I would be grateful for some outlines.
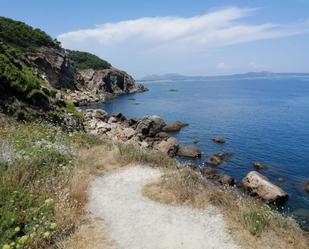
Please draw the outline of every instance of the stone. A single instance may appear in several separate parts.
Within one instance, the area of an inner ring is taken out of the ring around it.
[[[222,144],[225,143],[225,139],[221,137],[218,137],[210,139],[213,141],[213,142]]]
[[[171,157],[175,157],[177,153],[179,147],[179,143],[177,139],[173,137],[169,137],[165,142],[164,140],[160,142],[160,143],[155,146],[155,150],[156,149],[170,156]]]
[[[218,166],[222,164],[222,159],[218,157],[213,155],[214,156],[209,157],[207,161],[206,162],[206,163],[211,165]]]
[[[140,133],[147,137],[148,136],[153,137],[162,130],[162,128],[166,125],[164,121],[161,117],[154,115],[150,116],[146,116],[140,120],[139,120],[136,128],[136,132],[137,134]]]
[[[256,195],[266,202],[269,203],[281,203],[287,200],[288,196],[288,194],[283,190],[279,187],[270,182],[268,178],[255,171],[252,171],[247,174],[247,176],[243,178],[240,184],[241,187],[246,190],[252,195]]]
[[[166,139],[170,137],[168,133],[164,132],[160,132],[156,134],[156,138],[159,138],[161,140]]]
[[[122,122],[126,120],[126,117],[121,113],[116,113],[111,116],[115,118],[116,118],[117,122]]]
[[[213,155],[214,156],[215,156],[221,159],[221,160],[225,160],[224,159],[232,156],[232,153],[226,152],[218,152]]]
[[[194,158],[201,157],[202,152],[194,145],[186,145],[188,146],[180,147],[177,154],[178,155],[184,157],[189,157]]]
[[[165,132],[176,132],[182,130],[180,129],[186,126],[188,126],[188,124],[187,123],[183,123],[179,121],[175,121],[171,123],[166,125],[167,126],[164,126],[162,130]]]
[[[108,123],[116,123],[118,120],[114,117],[110,117],[108,121]]]
[[[108,113],[106,111],[102,110],[95,110],[93,116],[93,117],[102,121],[107,122],[108,120]]]
[[[235,184],[235,180],[234,178],[230,176],[225,174],[219,173],[214,169],[209,167],[204,167],[200,169],[201,174],[208,179],[218,182],[223,185],[229,185],[231,186]]]
[[[306,191],[309,192],[309,180],[306,184]]]
[[[254,162],[253,165],[256,169],[267,169],[268,167],[264,164],[263,164],[260,162]]]

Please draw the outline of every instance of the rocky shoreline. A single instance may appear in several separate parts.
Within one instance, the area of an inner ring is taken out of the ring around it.
[[[178,140],[172,136],[169,132],[174,132],[179,130],[188,124],[177,121],[168,124],[160,117],[155,115],[147,116],[137,119],[127,118],[121,113],[116,113],[110,116],[106,111],[99,109],[87,109],[82,111],[85,117],[84,125],[87,133],[98,136],[102,139],[108,139],[113,141],[136,146],[146,149],[157,150],[171,157],[181,156],[179,157],[194,158],[201,157],[202,153],[196,145],[192,144],[185,146],[181,146]],[[255,171],[249,172],[238,184],[232,176],[218,172],[214,167],[219,166],[225,158],[232,156],[232,153],[222,152],[218,152],[209,157],[205,163],[210,166],[200,167],[192,163],[187,163],[183,165],[199,172],[202,176],[219,184],[237,187],[251,195],[256,196],[267,203],[274,203],[278,204],[283,203],[287,200],[288,194],[279,187],[270,182],[270,180],[261,174]],[[212,141],[218,143],[224,143],[224,138],[213,138]]]

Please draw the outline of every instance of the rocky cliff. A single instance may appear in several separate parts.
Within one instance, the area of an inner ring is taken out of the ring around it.
[[[76,105],[82,105],[96,102],[105,101],[108,97],[137,92],[141,92],[145,90],[143,86],[136,84],[134,79],[128,74],[111,66],[111,64],[92,54],[85,52],[65,50],[57,40],[53,40],[49,35],[39,29],[35,29],[24,23],[12,20],[4,17],[0,17],[0,111],[12,115],[16,115],[22,119],[30,113],[35,118],[41,116],[61,122],[70,114],[77,114],[72,103]]]

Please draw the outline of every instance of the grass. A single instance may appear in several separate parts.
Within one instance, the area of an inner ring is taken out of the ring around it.
[[[49,245],[54,245],[58,241],[70,234],[76,227],[82,214],[86,199],[86,191],[90,177],[90,169],[80,162],[78,156],[79,150],[94,147],[102,143],[97,138],[76,132],[65,132],[59,128],[43,123],[20,124],[10,120],[7,125],[1,116],[2,126],[0,133],[0,146],[1,150],[0,161],[0,248],[45,248]]]
[[[110,248],[111,243],[102,231],[102,237],[95,235],[97,226],[92,222],[88,223],[83,220],[85,216],[84,207],[86,203],[88,186],[95,175],[101,175],[127,165],[144,164],[154,167],[160,167],[164,173],[160,181],[146,185],[143,190],[144,195],[156,201],[174,205],[188,205],[195,208],[206,208],[210,205],[216,206],[224,216],[229,230],[236,240],[246,248],[273,248],[302,249],[308,248],[308,239],[293,220],[281,215],[255,199],[242,195],[230,187],[218,187],[204,178],[199,173],[188,168],[181,167],[176,161],[159,152],[134,147],[133,145],[115,144],[107,140],[103,141],[80,132],[65,132],[60,128],[44,123],[18,123],[12,119],[7,119],[0,115],[0,248],[14,249],[19,248],[91,248],[102,242],[102,248]]]
[[[194,208],[207,208],[209,205],[217,207],[224,216],[227,223],[227,227],[234,238],[245,248],[255,248],[259,249],[266,248],[282,248],[304,249],[309,247],[309,238],[299,227],[293,219],[284,216],[273,210],[268,206],[261,202],[253,198],[241,194],[231,187],[220,187],[203,178],[199,173],[187,168],[177,170],[167,170],[164,174],[159,182],[151,183],[145,186],[143,190],[143,194],[153,200],[167,204],[178,205],[188,205]]]

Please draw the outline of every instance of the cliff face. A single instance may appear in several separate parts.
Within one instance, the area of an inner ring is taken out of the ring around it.
[[[44,80],[53,87],[64,92],[63,96],[77,105],[83,105],[98,102],[104,102],[108,97],[131,93],[142,92],[146,90],[142,85],[136,83],[132,76],[123,71],[117,69],[111,66],[109,68],[99,69],[87,68],[89,69],[80,69],[74,64],[74,60],[70,57],[67,51],[61,48],[54,48],[42,47],[37,52],[31,53],[27,53],[26,57],[30,62],[35,70],[40,76]]]
[[[39,117],[55,120],[60,123],[65,119],[75,114],[79,116],[74,107],[68,100],[70,100],[77,105],[87,104],[95,102],[104,101],[109,97],[124,94],[145,91],[144,87],[136,84],[132,76],[111,66],[108,62],[92,54],[85,52],[65,50],[56,39],[54,40],[44,32],[38,29],[33,28],[27,24],[3,17],[0,17],[0,111],[8,114],[18,116],[21,120],[28,116],[32,119]]]

